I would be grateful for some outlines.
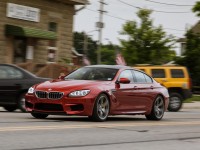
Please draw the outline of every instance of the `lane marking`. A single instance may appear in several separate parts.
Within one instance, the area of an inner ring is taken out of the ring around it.
[[[100,123],[84,125],[67,125],[47,126],[32,126],[14,127],[0,127],[0,132],[13,131],[22,131],[39,130],[53,130],[70,129],[77,129],[94,128],[105,128],[122,127],[127,127],[148,126],[173,126],[196,125],[200,125],[200,121],[194,121],[192,122],[157,122],[135,123],[129,123],[111,124],[100,124]]]

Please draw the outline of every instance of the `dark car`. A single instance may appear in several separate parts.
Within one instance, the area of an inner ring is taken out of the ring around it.
[[[27,93],[25,97],[25,103],[27,111],[30,112],[33,117],[38,118],[45,118],[49,115],[65,114],[66,115],[80,115],[87,116],[96,121],[105,121],[109,115],[136,115],[138,114],[145,115],[148,120],[158,120],[162,119],[165,110],[167,109],[169,101],[169,95],[167,89],[159,84],[152,78],[143,72],[130,67],[122,66],[98,65],[88,66],[79,69],[60,79],[48,81],[32,86]]]
[[[0,64],[0,106],[4,107],[6,110],[11,112],[12,111],[16,110],[18,108],[23,112],[25,112],[26,111],[25,106],[25,102],[24,95],[25,95],[29,88],[35,84],[43,82],[49,79],[45,78],[42,78],[38,77],[31,73],[21,68],[14,65],[8,64]]]

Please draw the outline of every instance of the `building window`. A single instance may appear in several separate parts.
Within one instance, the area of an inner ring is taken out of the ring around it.
[[[48,62],[55,62],[56,54],[56,52],[57,48],[53,47],[49,47],[48,50]]]
[[[49,22],[49,26],[48,29],[49,31],[56,32],[57,30],[57,23],[53,22]],[[52,47],[56,47],[56,40],[49,40],[49,46]]]
[[[55,61],[56,57],[56,52],[57,48],[56,47],[57,45],[56,42],[57,44],[56,40],[49,40],[49,44],[47,45],[49,45],[48,50],[48,62],[55,62],[56,60]],[[53,22],[49,22],[48,29],[48,30],[53,32],[57,32],[57,23]]]
[[[49,22],[49,26],[48,30],[53,32],[57,32],[57,23],[53,22]]]
[[[27,45],[26,38],[22,38],[16,37],[14,40],[14,63],[22,63],[26,61],[26,49]]]

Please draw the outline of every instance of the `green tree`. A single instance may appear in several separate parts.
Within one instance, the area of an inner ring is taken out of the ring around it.
[[[176,63],[182,65],[187,66],[188,69],[194,85],[200,85],[200,50],[200,32],[194,32],[192,28],[191,29],[187,31],[186,35],[185,35],[187,40],[186,41],[186,46],[185,50],[184,57],[180,57],[176,59]],[[192,10],[196,13],[196,15],[200,17],[200,2],[196,2]]]
[[[97,58],[97,52],[96,54],[97,48],[97,41],[95,41],[90,37],[87,35],[88,40],[87,41],[87,56],[89,60],[90,60],[92,64],[96,64],[97,60],[96,62]],[[80,54],[84,54],[84,34],[86,33],[82,32],[74,32],[74,47],[78,53],[79,52]]]
[[[184,57],[181,57],[177,58],[176,63],[182,65],[186,66],[189,69],[190,75],[192,79],[194,84],[199,85],[200,85],[200,52],[200,34],[196,34],[191,31],[193,30],[189,30],[186,34],[187,41],[186,42],[186,47],[184,55]]]
[[[119,49],[119,46],[111,44],[107,44],[109,45],[103,45],[101,49],[101,60],[102,64],[113,65],[115,65],[116,64],[115,59],[116,54],[118,49]]]
[[[200,17],[200,1],[196,2],[196,3],[192,9],[192,11],[196,13],[196,15]]]
[[[142,9],[137,12],[137,16],[138,16],[140,20],[140,24],[135,21],[130,21],[126,22],[121,33],[122,34],[128,36],[128,40],[122,40],[121,38],[122,49],[122,53],[128,65],[141,64],[145,63],[156,64],[161,64],[166,63],[170,61],[174,58],[176,52],[172,50],[174,45],[175,40],[174,39],[171,35],[167,36],[165,32],[163,30],[161,26],[157,27],[155,27],[154,28],[152,19],[150,19],[150,15],[153,11],[146,9]]]

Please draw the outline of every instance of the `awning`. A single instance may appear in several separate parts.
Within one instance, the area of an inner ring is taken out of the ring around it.
[[[55,40],[56,38],[56,34],[55,32],[43,30],[35,28],[23,27],[11,25],[5,25],[5,34],[8,35],[18,36],[27,37],[37,38],[42,39],[51,40]]]

